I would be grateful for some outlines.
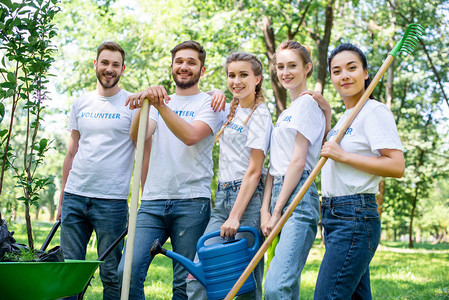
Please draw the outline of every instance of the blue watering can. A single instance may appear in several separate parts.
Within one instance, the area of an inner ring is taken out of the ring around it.
[[[190,260],[172,251],[168,250],[162,248],[159,240],[154,241],[150,249],[150,254],[153,256],[160,253],[174,260],[184,266],[206,289],[207,295],[209,300],[216,300],[225,298],[226,296],[250,262],[252,258],[258,250],[260,243],[259,234],[255,228],[248,226],[241,226],[237,232],[251,232],[255,237],[255,241],[252,248],[248,248],[248,244],[245,238],[204,246],[206,240],[220,235],[220,229],[204,235],[198,240],[197,247],[198,263],[194,263]],[[251,274],[242,286],[237,295],[249,292],[256,288],[254,278]]]

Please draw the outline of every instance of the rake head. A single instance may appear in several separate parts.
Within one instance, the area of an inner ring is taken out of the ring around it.
[[[407,27],[407,28],[402,38],[401,39],[395,46],[389,54],[395,56],[400,51],[402,51],[408,54],[410,54],[414,51],[417,46],[419,42],[419,38],[424,34],[424,30],[425,28],[419,24],[413,23]]]

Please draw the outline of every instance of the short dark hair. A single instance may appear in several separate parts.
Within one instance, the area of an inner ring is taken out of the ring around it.
[[[104,42],[98,47],[97,52],[97,61],[100,54],[103,50],[117,51],[120,52],[120,53],[122,57],[122,66],[124,65],[125,59],[125,52],[121,46],[117,43],[112,41],[108,41]]]
[[[172,63],[176,54],[179,50],[188,49],[190,49],[194,50],[198,52],[198,56],[201,63],[201,67],[203,67],[205,63],[206,56],[206,52],[202,46],[197,42],[190,40],[181,43],[177,45],[171,50],[172,58]]]

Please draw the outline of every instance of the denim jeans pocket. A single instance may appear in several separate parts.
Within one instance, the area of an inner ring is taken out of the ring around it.
[[[381,230],[380,218],[378,213],[377,208],[360,208],[359,210],[361,215],[363,216],[364,223],[366,227],[367,236],[368,240],[368,248],[373,254],[376,250],[380,240]]]
[[[345,205],[340,205],[332,206],[331,210],[331,214],[335,217],[342,220],[355,220],[357,216],[357,213],[354,205],[347,204]]]

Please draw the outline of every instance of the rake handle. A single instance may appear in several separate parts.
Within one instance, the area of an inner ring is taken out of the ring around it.
[[[251,273],[262,258],[269,247],[297,206],[321,170],[327,160],[327,157],[321,157],[294,199],[264,242],[259,249],[242,274],[227,295],[225,300],[229,300],[233,299]],[[394,55],[388,55],[387,59],[386,59],[368,87],[357,103],[352,112],[334,139],[335,143],[339,143],[349,127],[368,99],[374,89],[394,59]]]
[[[132,264],[136,225],[138,205],[140,190],[140,185],[142,169],[144,145],[149,107],[149,100],[144,98],[141,108],[137,141],[137,145],[135,161],[135,165],[130,207],[130,214],[128,226],[128,236],[126,246],[125,258],[122,285],[121,300],[127,300],[129,297],[129,293],[131,273]]]

